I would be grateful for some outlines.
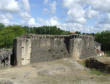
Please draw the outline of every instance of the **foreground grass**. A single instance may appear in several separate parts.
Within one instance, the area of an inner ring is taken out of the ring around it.
[[[107,51],[105,52],[107,57],[110,57],[110,51]]]
[[[110,77],[110,73],[104,72],[101,71],[94,68],[87,68],[91,71],[89,72],[90,74],[99,75],[97,76],[102,75],[106,76],[109,75]],[[86,67],[86,63],[84,62],[87,60],[81,60],[83,61],[78,61],[78,63],[79,63],[85,67]],[[101,56],[104,57],[106,56]]]
[[[100,71],[101,70],[94,69],[90,69],[90,73],[92,74],[99,75],[104,75],[105,76],[110,75],[109,73]]]

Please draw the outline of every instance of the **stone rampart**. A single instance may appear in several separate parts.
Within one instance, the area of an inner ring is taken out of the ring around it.
[[[96,56],[95,48],[94,39],[92,36],[78,35],[23,35],[25,36],[17,37],[14,41],[14,47],[13,54],[14,52],[12,59],[14,60],[13,64],[16,65],[26,65],[31,63],[47,61],[51,61],[53,60],[62,58],[67,57],[72,57],[72,58],[77,60],[90,57]]]

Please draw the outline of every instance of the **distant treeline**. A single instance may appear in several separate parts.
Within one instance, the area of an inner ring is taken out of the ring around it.
[[[55,27],[57,26],[47,26],[35,27],[31,27],[25,26],[23,27],[18,25],[8,26],[5,27],[4,25],[0,23],[0,48],[11,48],[13,44],[13,39],[17,37],[18,36],[20,36],[26,34],[43,34],[58,35],[66,35],[71,33],[68,31],[60,30],[62,29]]]
[[[26,29],[28,34],[32,33],[33,34],[43,34],[56,35],[66,35],[71,33],[69,31],[61,30],[62,29],[55,27],[57,26],[44,26],[36,27],[32,27],[24,26],[26,27],[22,27]]]
[[[110,51],[110,31],[104,31],[100,33],[96,33],[95,36],[95,40],[100,43],[101,43],[102,47],[102,50],[105,51]]]
[[[26,29],[22,28],[19,26],[6,26],[8,27],[3,27],[1,28],[0,26],[0,48],[8,48],[12,47],[13,43],[13,39],[18,36],[22,35],[26,33]]]
[[[26,34],[43,34],[58,35],[65,35],[72,34],[68,31],[66,31],[56,27],[57,26],[45,26],[37,27],[33,27],[23,26],[25,27],[17,25],[9,26],[4,26],[4,25],[0,23],[0,48],[11,48],[13,44],[13,39],[17,37],[18,36],[20,36]],[[106,51],[110,51],[110,31],[104,31],[102,32],[93,34],[95,33],[89,34],[90,35],[94,35],[96,41],[100,43],[101,43],[102,47],[102,50]],[[75,33],[77,34],[81,34],[81,32],[76,31]],[[86,35],[89,33],[84,33],[82,34]]]

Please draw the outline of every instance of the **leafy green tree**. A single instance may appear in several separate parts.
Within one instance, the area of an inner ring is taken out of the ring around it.
[[[42,26],[40,27],[32,27],[34,28],[28,27],[24,27],[28,29],[27,32],[29,33],[40,34],[44,34],[57,35],[63,35],[67,34],[66,35],[71,33],[68,31],[60,30],[62,29],[55,27],[57,26]]]
[[[36,27],[32,27],[24,26],[24,27],[17,25],[10,26],[4,27],[1,23],[0,26],[2,29],[0,31],[0,48],[4,48],[3,47],[7,48],[11,48],[13,44],[13,39],[21,35],[26,34],[42,34],[57,35],[66,35],[71,33],[68,31],[60,30],[62,29],[55,27],[57,26],[46,26]]]
[[[1,49],[3,47],[9,48],[12,47],[13,43],[13,39],[18,36],[22,35],[26,33],[26,29],[25,29],[20,26],[15,26],[17,25],[13,26],[8,26],[4,28],[0,31],[0,45]]]
[[[100,33],[96,33],[95,36],[95,40],[100,43],[101,43],[102,46],[102,50],[106,51],[110,51],[110,31],[104,31]]]
[[[5,27],[4,24],[0,23],[0,30]]]
[[[75,34],[81,34],[81,32],[77,31],[76,30]]]

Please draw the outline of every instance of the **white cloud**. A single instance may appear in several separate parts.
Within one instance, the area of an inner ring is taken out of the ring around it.
[[[43,11],[45,13],[49,13],[49,10],[46,8],[44,8]]]
[[[40,25],[45,25],[56,26],[60,25],[59,20],[56,16],[52,17],[51,18],[47,20],[40,18],[38,18],[38,21]]]
[[[37,26],[37,24],[35,20],[28,12],[26,12],[22,13],[24,12],[20,13],[20,17],[22,18],[21,24],[24,25],[33,26]]]
[[[68,8],[69,9],[73,7],[74,6],[78,5],[78,2],[81,0],[63,0],[63,3],[64,7]]]
[[[28,22],[28,25],[31,26],[36,26],[37,25],[35,19],[34,18],[30,18]]]
[[[106,15],[102,15],[104,16],[98,18],[102,18],[97,22],[97,25],[104,24],[110,24],[110,13],[106,13]]]
[[[55,13],[56,11],[56,3],[57,5],[56,1],[52,1],[54,2],[50,3],[50,8],[52,13]]]
[[[70,21],[81,23],[85,23],[86,22],[86,18],[84,17],[85,13],[85,11],[79,8],[72,8],[68,10],[67,14],[69,18]]]
[[[48,0],[44,0],[44,4],[47,4],[48,2]]]
[[[13,16],[9,13],[5,13],[7,14],[3,14],[9,19],[13,19]]]
[[[29,12],[30,12],[30,5],[29,0],[18,0],[20,1],[14,0],[1,0],[0,3],[0,19],[1,19],[0,23],[4,23],[5,25],[14,24],[14,23],[19,24],[32,26],[36,26],[37,23],[36,22],[34,18],[33,18]],[[19,22],[16,21],[17,17],[16,19],[15,16],[20,17],[19,20]]]
[[[67,22],[60,22],[60,19],[62,20],[62,18],[58,18],[58,17],[52,15],[51,13],[55,14],[56,12],[57,3],[59,6],[58,0],[51,1],[47,0],[43,0],[45,1],[42,3],[46,4],[45,8],[42,10],[46,13],[51,14],[51,15],[48,16],[52,18],[46,19],[46,20],[41,17],[38,18],[38,23],[36,23],[36,21],[33,16],[32,16],[30,12],[31,8],[30,5],[29,0],[0,0],[0,22],[5,23],[3,24],[8,24],[17,23],[16,20],[19,21],[18,24],[33,26],[44,25],[55,25],[61,28],[62,29],[74,31],[91,32],[96,32],[108,29],[110,29],[110,9],[109,4],[110,6],[110,0],[76,0],[62,0],[63,2],[63,8],[65,8],[66,9],[61,9],[65,11],[67,16],[64,18],[66,18],[65,21]],[[95,23],[94,26],[87,26],[89,25],[89,24],[88,20],[91,21],[90,25],[92,25],[92,23],[92,21],[97,21],[93,23]]]
[[[61,23],[59,27],[65,30],[67,30],[73,32],[78,31],[82,31],[83,25],[76,23],[63,23],[62,25]]]
[[[59,23],[58,18],[54,16],[55,17],[51,17],[49,21],[49,24],[54,26],[55,25],[59,25]]]
[[[65,30],[73,32],[78,31],[88,33],[86,32],[90,33],[97,32],[101,32],[101,31],[109,29],[110,31],[110,24],[99,24],[96,26],[86,26],[82,24],[78,23],[73,22],[75,23],[62,23],[60,22],[58,17],[54,16],[55,17],[51,17],[51,18],[46,20],[42,18],[39,18],[37,19],[39,23],[39,26],[45,25],[50,26],[57,26],[57,27],[62,29]]]
[[[81,3],[83,1],[84,4],[88,4],[92,6],[92,8],[99,11],[110,12],[110,6],[109,8],[110,4],[110,0],[94,0],[96,1],[92,0],[82,0]]]
[[[37,26],[38,25],[35,20],[35,19],[31,17],[31,18],[26,19],[28,20],[23,19],[20,24],[29,26],[33,27],[31,26]]]
[[[0,16],[0,23],[2,23],[6,25],[9,25],[9,20],[5,17],[7,16],[1,15]]]
[[[35,26],[37,26],[37,24],[35,20],[31,15],[29,12],[30,12],[30,5],[29,0],[23,0],[23,2],[24,6],[23,4],[24,10],[22,9],[19,13],[20,16],[22,21],[21,22],[22,25]]]
[[[69,22],[65,24],[71,24],[70,26],[74,29],[73,27],[74,27],[72,24],[76,24],[76,23],[80,25],[82,25],[82,27],[76,26],[75,27],[79,29],[80,31],[89,32],[96,32],[108,29],[110,29],[110,25],[107,24],[110,24],[110,9],[109,4],[110,6],[110,0],[94,0],[96,1],[92,0],[63,0],[63,7],[67,9],[66,13],[67,13],[66,21]],[[93,26],[87,26],[89,25],[88,21],[89,19],[93,19],[93,21],[96,21],[96,24],[95,24],[91,23],[93,22],[91,21],[90,25],[92,24],[94,25]]]
[[[99,12],[95,10],[93,10],[90,6],[87,11],[86,10],[87,16],[88,18],[92,18],[99,15]]]
[[[110,30],[110,24],[99,24],[95,26],[93,32],[99,32],[107,30]]]
[[[0,9],[1,11],[10,12],[16,12],[20,10],[18,3],[16,0],[0,0]]]
[[[27,12],[20,12],[20,16],[25,20],[27,20],[31,18],[31,15]]]
[[[63,1],[63,5],[66,9],[67,7],[67,14],[69,18],[68,21],[71,21],[81,23],[85,23],[86,21],[85,15],[85,11],[81,5],[79,4],[79,0],[65,0]],[[73,4],[74,2],[74,6]]]
[[[57,2],[55,1],[48,3],[48,0],[44,0],[44,3],[48,5],[49,8],[45,8],[43,10],[46,13],[53,13],[53,14],[56,13],[56,5],[57,5]],[[48,3],[48,4],[47,3]]]
[[[83,29],[86,28],[82,25],[78,23],[62,23],[60,22],[58,17],[54,16],[55,17],[51,17],[51,18],[47,20],[40,18],[38,18],[38,21],[41,27],[42,25],[53,26],[58,26],[56,27],[60,28],[64,30],[67,30],[72,32],[72,31],[76,32],[75,31],[87,32]]]
[[[29,0],[23,0],[25,10],[28,11],[30,10],[30,7]]]

